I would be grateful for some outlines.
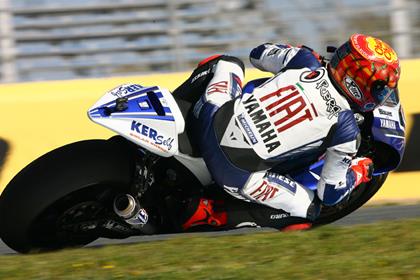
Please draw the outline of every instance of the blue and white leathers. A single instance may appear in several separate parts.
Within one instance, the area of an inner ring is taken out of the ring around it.
[[[241,68],[234,63],[221,60],[216,67],[214,76],[207,87],[206,92],[194,108],[197,119],[197,128],[201,152],[208,168],[215,181],[231,194],[237,197],[287,211],[293,216],[313,218],[308,211],[316,196],[325,204],[332,205],[338,203],[351,192],[353,185],[352,172],[348,172],[352,157],[357,153],[359,130],[348,102],[334,88],[325,70],[311,51],[305,48],[293,48],[285,46],[265,44],[254,49],[251,53],[251,63],[261,70],[272,72],[275,76],[257,86],[245,87],[242,95],[237,85],[243,80],[244,74]],[[298,183],[284,172],[301,163],[313,162],[323,156],[325,161],[318,183],[316,193]]]

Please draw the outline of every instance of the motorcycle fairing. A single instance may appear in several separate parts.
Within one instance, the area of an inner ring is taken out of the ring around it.
[[[379,169],[375,170],[375,173],[379,174],[391,171],[397,168],[401,161],[405,150],[405,123],[403,110],[401,104],[397,103],[392,105],[383,105],[373,111],[372,134],[375,140],[387,144],[395,153],[389,155],[388,160],[385,165],[385,166]]]
[[[157,86],[149,87],[144,87],[137,84],[124,84],[108,92],[88,110],[88,116],[93,121],[112,130],[138,145],[143,147],[160,156],[167,157],[172,156],[178,152],[178,134],[184,132],[185,122],[175,100],[169,90]]]

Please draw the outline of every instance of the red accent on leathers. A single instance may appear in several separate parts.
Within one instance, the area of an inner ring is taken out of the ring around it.
[[[217,55],[213,55],[209,57],[208,57],[203,60],[199,62],[197,67],[199,67],[203,65],[212,60],[216,59],[221,56],[223,55],[220,54],[215,54]]]

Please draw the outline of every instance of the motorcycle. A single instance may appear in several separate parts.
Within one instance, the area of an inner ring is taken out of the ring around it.
[[[187,231],[207,231],[231,230],[241,227],[271,227],[279,230],[289,225],[307,221],[302,218],[290,217],[287,212],[257,204],[242,201],[233,197],[214,185],[210,174],[191,135],[189,118],[195,102],[199,96],[185,100],[174,95],[167,89],[157,86],[146,87],[136,84],[124,84],[108,92],[88,110],[88,117],[94,122],[119,134],[107,140],[85,140],[66,145],[49,152],[35,160],[18,173],[6,187],[0,197],[0,238],[11,248],[21,253],[36,252],[85,245],[100,237],[113,238],[124,238],[135,235],[173,233],[186,231],[178,222],[184,211],[183,205],[194,197],[203,197],[215,201],[216,210],[227,214],[227,222],[223,225],[202,225],[191,228]],[[395,94],[390,97],[386,103],[372,112],[357,115],[362,136],[361,145],[357,156],[365,156],[373,159],[375,170],[371,181],[356,188],[346,200],[334,206],[322,206],[319,217],[313,222],[314,226],[324,225],[342,218],[366,203],[384,183],[389,172],[397,167],[404,151],[405,139],[405,124],[402,107]],[[323,158],[308,165],[295,167],[287,172],[288,176],[314,191],[323,165]],[[246,85],[244,91],[257,85],[262,80],[253,80]]]

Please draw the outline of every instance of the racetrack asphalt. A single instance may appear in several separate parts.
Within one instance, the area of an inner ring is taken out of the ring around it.
[[[414,205],[403,205],[383,206],[363,207],[342,219],[333,223],[333,225],[342,226],[348,226],[373,223],[379,221],[388,221],[412,218],[420,218],[420,204]],[[186,234],[166,234],[164,235],[136,236],[121,240],[109,239],[101,238],[90,244],[86,247],[96,247],[113,244],[122,244],[143,242],[152,241],[163,240],[171,238],[175,238]],[[218,232],[198,233],[193,233],[193,235],[203,235],[207,236],[224,235],[246,234],[248,233],[262,231],[273,231],[273,229],[243,228],[242,229]],[[6,246],[4,243],[0,241],[0,255],[16,254],[15,252]],[[189,235],[192,233],[186,233]]]

